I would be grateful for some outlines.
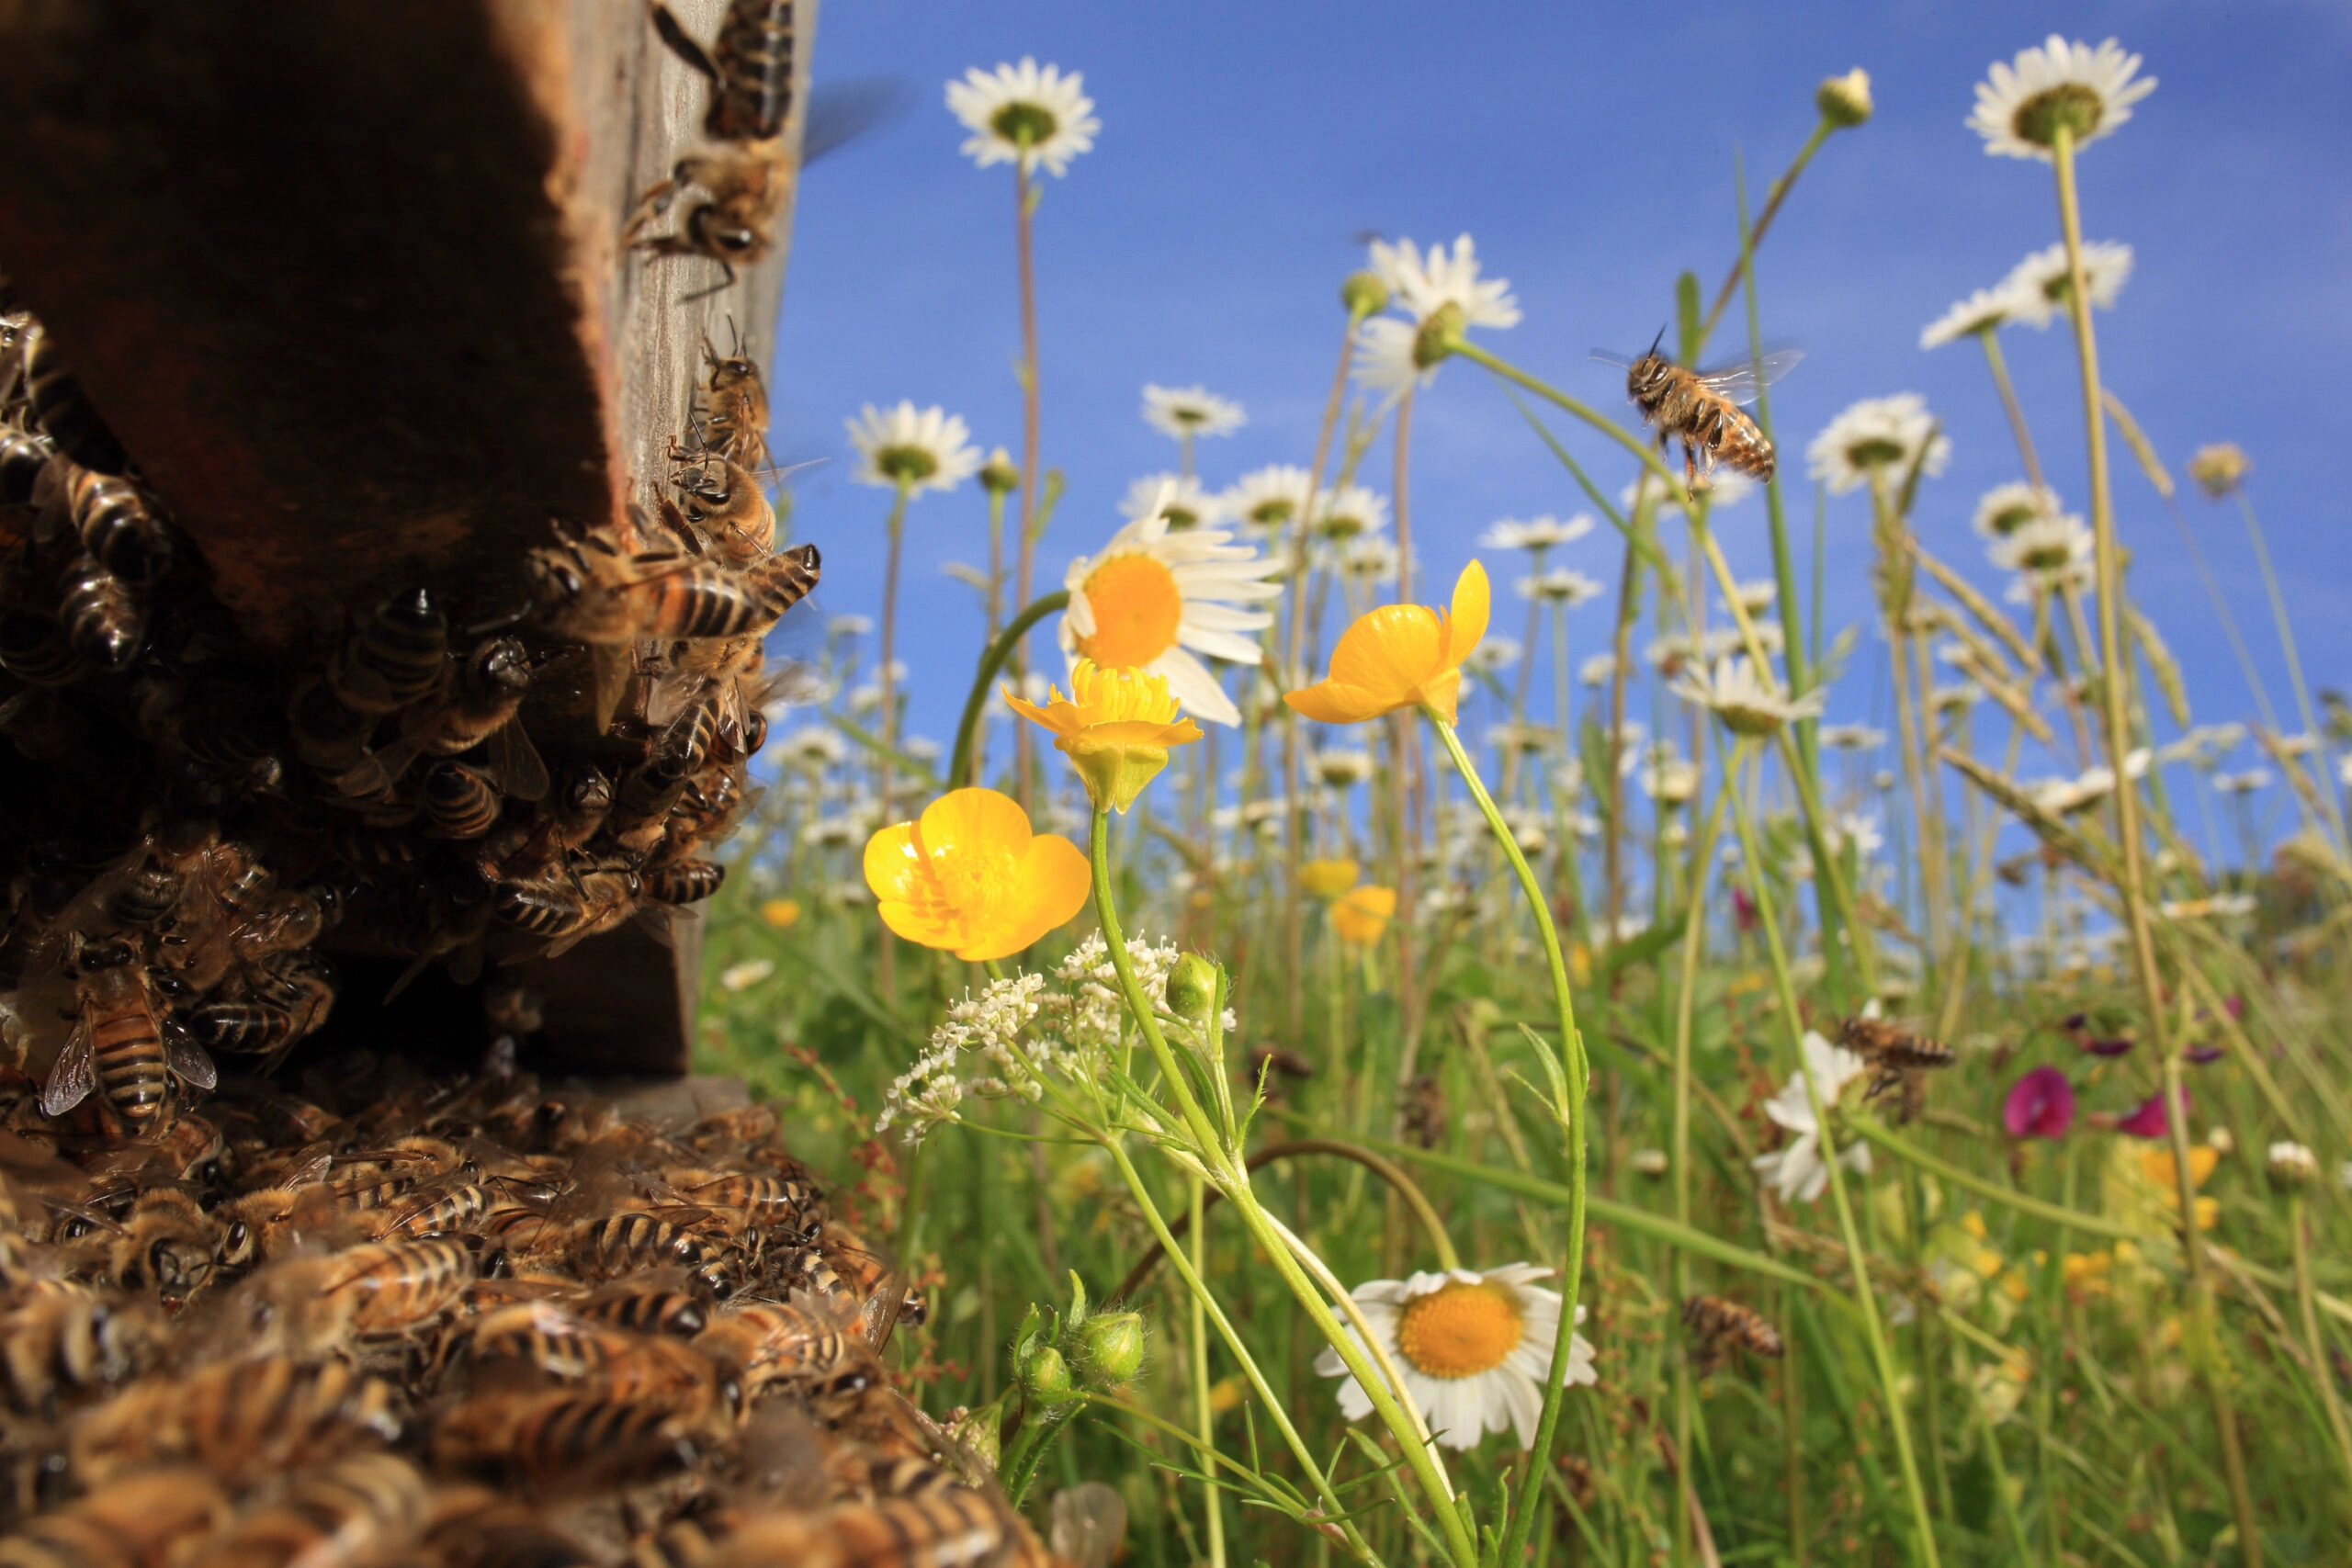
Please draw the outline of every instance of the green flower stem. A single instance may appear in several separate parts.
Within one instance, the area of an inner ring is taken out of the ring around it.
[[[1818,122],[1786,170],[1768,191],[1766,202],[1753,229],[1745,233],[1741,257],[1723,283],[1701,326],[1700,338],[1702,344],[1716,324],[1736,289],[1747,279],[1752,284],[1751,265],[1754,247],[1760,243],[1788,194],[1815,154],[1838,126],[1825,118]]]
[[[1235,1207],[1318,1331],[1341,1359],[1404,1451],[1406,1461],[1446,1527],[1447,1544],[1458,1568],[1478,1568],[1476,1548],[1453,1503],[1453,1489],[1429,1443],[1417,1439],[1417,1427],[1354,1337],[1340,1323],[1272,1229],[1241,1168],[1191,1089],[1135,973],[1112,896],[1107,812],[1093,812],[1091,842],[1096,910],[1107,949],[1130,1013],[1158,1066],[1205,1175]],[[1173,1264],[1188,1274],[1188,1287],[1201,1292],[1161,1224],[1153,1224]],[[1275,1411],[1280,1409],[1270,1389],[1259,1385],[1259,1395]],[[1114,1149],[1125,1165],[1125,1154],[1114,1143]]]
[[[1854,1118],[1849,1130],[1868,1143],[1940,1180],[2052,1224],[2152,1247],[2169,1247],[2169,1238],[2091,1213],[2036,1199],[1951,1164],[1917,1147],[1870,1118]]]
[[[1541,1478],[1549,1472],[1574,1336],[1583,1255],[1587,1207],[1586,1090],[1588,1073],[1583,1043],[1577,1025],[1566,963],[1546,897],[1451,724],[1430,713],[1431,723],[1513,869],[1541,936],[1554,994],[1559,1034],[1560,1069],[1553,1077],[1555,1115],[1566,1134],[1568,1164],[1567,1233],[1562,1269],[1560,1316],[1535,1438],[1526,1461],[1520,1495],[1510,1512],[1495,1562],[1518,1565],[1542,1500]]]
[[[2289,1211],[2296,1303],[2312,1381],[2318,1390],[2348,1486],[2352,1486],[2352,1422],[2347,1417],[2318,1320],[2311,1259],[2310,1221],[2305,1199],[2300,1191],[2291,1197]]]
[[[957,728],[947,778],[951,788],[978,784],[972,755],[985,703],[994,682],[1029,629],[1044,618],[1069,606],[1069,595],[1065,589],[1046,595],[1027,605],[989,646],[980,660]]]
[[[1828,1172],[1830,1189],[1853,1280],[1853,1305],[1881,1384],[1887,1421],[1894,1441],[1905,1495],[1912,1515],[1914,1559],[1928,1568],[1938,1568],[1939,1557],[1914,1449],[1896,1368],[1879,1316],[1863,1247],[1825,1101],[1804,1047],[1802,1017],[1772,903],[1769,878],[1755,877],[1753,892],[1782,1012],[1816,1126],[1819,1154]],[[1767,863],[1736,778],[1726,778],[1724,788],[1731,795],[1745,863],[1755,867]]]
[[[2007,415],[2030,483],[2038,491],[2046,488],[2037,451],[1997,340],[1998,322],[1979,329],[1977,333],[1996,387]]]
[[[1207,1355],[1208,1340],[1204,1303],[1198,1294],[1189,1296],[1189,1341],[1195,1421],[1202,1449],[1214,1452],[1216,1441],[1216,1422]],[[1203,1221],[1205,1183],[1196,1176],[1186,1178],[1193,1247],[1192,1271],[1195,1277],[1205,1279],[1207,1272],[1206,1230]],[[1213,1482],[1204,1484],[1210,1568],[1226,1568],[1225,1530],[1219,1487]],[[1192,446],[1188,435],[1184,447],[1189,470]]]
[[[2145,899],[2137,784],[2123,763],[2132,745],[2125,689],[2128,671],[2121,649],[2121,567],[2113,510],[2098,355],[2083,251],[2073,127],[2060,120],[2051,148],[2069,275],[2068,307],[2080,366],[2097,577],[2102,700],[2109,765],[2115,773],[2114,807],[2123,864],[2120,886],[2149,1031],[2163,1058],[2186,1268],[2184,1302],[2193,1351],[2211,1405],[2246,1568],[2259,1568],[2264,1557],[2258,1522],[2221,1359],[2211,1284],[2206,1276],[2183,1107],[2179,1047],[2165,1041],[2165,998]]]

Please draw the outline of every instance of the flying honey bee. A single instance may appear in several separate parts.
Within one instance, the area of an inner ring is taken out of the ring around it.
[[[1745,363],[1696,371],[1674,364],[1654,343],[1650,350],[1632,360],[1597,350],[1592,357],[1625,368],[1627,392],[1655,433],[1661,451],[1678,437],[1683,444],[1687,483],[1696,484],[1701,467],[1711,468],[1719,461],[1767,482],[1775,475],[1776,457],[1774,446],[1742,408],[1801,358],[1800,351],[1790,350],[1766,355],[1759,363]]]
[[[1838,1043],[1860,1055],[1875,1071],[1865,1098],[1875,1099],[1890,1089],[1901,1089],[1904,1122],[1916,1117],[1924,1092],[1924,1072],[1950,1066],[1956,1058],[1951,1047],[1875,1018],[1853,1017],[1840,1025]]]
[[[69,951],[69,964],[77,976],[77,1021],[43,1086],[40,1105],[45,1116],[60,1117],[100,1089],[117,1115],[135,1127],[156,1120],[175,1077],[198,1089],[210,1089],[217,1082],[217,1071],[206,1052],[168,1012],[159,1015],[145,975],[131,946],[120,942],[84,945],[77,933]]]
[[[651,13],[657,33],[669,50],[710,85],[710,102],[704,122],[704,133],[715,145],[677,161],[669,177],[647,190],[625,229],[624,243],[663,255],[699,255],[720,263],[723,288],[735,282],[737,264],[753,265],[767,254],[775,222],[791,191],[794,177],[783,136],[792,105],[793,18],[791,0],[731,0],[717,37],[708,51],[690,37],[667,7],[656,3]],[[691,208],[676,233],[646,237],[642,231],[665,212],[680,193],[695,187],[709,197]]]
[[[1760,1358],[1780,1359],[1786,1349],[1781,1336],[1770,1322],[1744,1304],[1721,1297],[1695,1295],[1685,1300],[1681,1314],[1695,1341],[1694,1368],[1702,1375],[1720,1368],[1734,1348],[1743,1348]]]

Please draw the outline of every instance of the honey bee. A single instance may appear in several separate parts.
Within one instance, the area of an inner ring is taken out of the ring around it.
[[[682,517],[709,542],[711,555],[726,565],[740,568],[752,564],[772,550],[777,519],[758,480],[749,469],[718,453],[687,450],[673,444],[669,457],[677,469],[671,481],[679,492]]]
[[[330,960],[304,950],[274,954],[248,968],[233,994],[207,1000],[189,1014],[188,1030],[206,1047],[232,1054],[278,1058],[323,1024],[337,996],[334,971]]]
[[[45,1116],[61,1116],[99,1089],[120,1119],[135,1127],[156,1120],[175,1078],[208,1090],[217,1083],[217,1072],[208,1054],[168,1012],[159,1017],[147,979],[132,948],[121,942],[84,946],[76,934],[70,962],[77,976],[77,1021],[43,1086],[40,1103]]]
[[[1593,357],[1626,369],[1627,393],[1654,430],[1662,451],[1677,437],[1683,443],[1687,482],[1695,484],[1701,466],[1711,468],[1719,461],[1764,481],[1771,480],[1776,469],[1776,449],[1741,406],[1754,400],[1761,389],[1786,372],[1802,355],[1792,350],[1764,355],[1760,366],[1746,363],[1694,371],[1674,364],[1654,343],[1650,350],[1632,360],[1597,351]]]
[[[76,542],[56,577],[57,620],[73,649],[100,671],[116,674],[129,668],[144,644],[148,611],[132,590]]]
[[[584,1279],[602,1280],[624,1274],[672,1265],[685,1267],[695,1283],[719,1297],[731,1293],[732,1281],[725,1251],[688,1228],[683,1221],[639,1212],[627,1212],[582,1222],[573,1232],[569,1250],[572,1263]]]
[[[615,1281],[574,1303],[573,1310],[585,1320],[609,1324],[639,1333],[664,1335],[691,1339],[709,1326],[710,1315],[705,1294],[692,1288],[682,1271],[663,1270]]]
[[[760,1226],[803,1223],[822,1200],[812,1183],[793,1177],[752,1171],[722,1173],[694,1169],[670,1171],[665,1178],[688,1202],[738,1213],[748,1224]]]
[[[332,1460],[354,1450],[398,1440],[401,1431],[392,1385],[337,1360],[267,1357],[214,1361],[178,1377],[152,1376],[79,1416],[68,1432],[68,1447],[76,1472],[101,1485],[113,1475],[153,1463],[194,1462],[230,1481]]]
[[[546,956],[559,956],[584,939],[618,925],[633,911],[639,890],[638,874],[622,867],[600,865],[573,874],[564,874],[528,880],[507,880],[498,883],[492,908],[496,918],[505,924],[547,941]]]
[[[708,51],[690,37],[667,7],[656,3],[651,12],[657,33],[673,52],[711,85],[710,104],[703,123],[706,135],[720,145],[679,160],[670,177],[645,192],[625,231],[623,243],[663,254],[701,255],[721,264],[724,288],[735,282],[735,265],[757,263],[772,244],[774,224],[791,189],[792,175],[782,138],[791,106],[793,38],[791,0],[731,0],[717,38]],[[666,211],[680,191],[695,187],[709,195],[688,213],[679,233],[641,239],[644,227]]]
[[[12,423],[0,424],[0,504],[22,506],[30,504],[44,473],[54,454],[54,446],[45,435]]]
[[[406,1460],[390,1453],[362,1453],[295,1480],[279,1500],[256,1506],[174,1559],[177,1568],[317,1568],[377,1560],[379,1553],[403,1546],[422,1529],[432,1510],[432,1488],[424,1477]]]
[[[669,815],[685,793],[694,770],[694,761],[683,745],[673,743],[658,750],[653,756],[621,777],[604,829],[625,850],[640,853],[661,838]]]
[[[533,802],[545,796],[549,784],[546,769],[517,716],[534,678],[528,652],[517,638],[503,637],[482,641],[457,668],[447,692],[435,703],[412,709],[401,739],[384,749],[382,759],[387,771],[396,778],[415,753],[450,758],[485,747],[484,770],[503,795]]]
[[[744,1519],[717,1560],[714,1568],[752,1568],[760,1563],[792,1562],[799,1568],[991,1568],[1013,1560],[1022,1544],[1019,1523],[1002,1505],[972,1488],[956,1485],[917,1496],[886,1498],[868,1504],[843,1504],[819,1512],[755,1514]]]
[[[537,1393],[492,1393],[475,1397],[445,1413],[434,1427],[429,1447],[435,1468],[513,1478],[543,1498],[605,1488],[619,1479],[641,1480],[693,1462],[696,1423],[662,1400],[621,1399],[592,1387]]]
[[[1840,1025],[1838,1043],[1860,1055],[1875,1073],[1865,1096],[1873,1100],[1891,1089],[1902,1089],[1905,1122],[1915,1116],[1918,1108],[1914,1102],[1924,1089],[1923,1072],[1950,1066],[1956,1058],[1951,1047],[1876,1019],[1854,1016]]]
[[[1725,1298],[1695,1294],[1684,1302],[1681,1314],[1695,1341],[1693,1367],[1702,1376],[1722,1366],[1733,1348],[1743,1348],[1759,1358],[1779,1359],[1785,1353],[1784,1344],[1776,1327],[1751,1308]]]
[[[812,1382],[865,1370],[860,1354],[865,1349],[852,1315],[837,1307],[812,1301],[762,1301],[737,1302],[713,1317],[694,1343],[703,1353],[729,1369],[740,1380],[748,1399],[771,1384]]]
[[[492,1200],[491,1187],[483,1182],[455,1175],[440,1179],[416,1193],[411,1203],[393,1216],[379,1234],[380,1238],[425,1235],[466,1229],[491,1210]]]
[[[640,876],[641,897],[653,903],[666,905],[682,905],[698,902],[716,895],[724,880],[727,867],[715,862],[690,860],[647,869]]]
[[[149,588],[170,570],[174,555],[171,538],[141,491],[127,479],[74,467],[66,497],[69,513],[85,548],[112,577],[133,588]]]
[[[46,330],[31,332],[24,349],[27,388],[32,417],[59,451],[84,469],[105,475],[124,475],[129,466],[129,457],[118,438],[61,361]]]
[[[0,1371],[4,1371],[11,1406],[19,1412],[53,1419],[63,1403],[95,1390],[120,1383],[144,1371],[163,1349],[164,1316],[156,1303],[145,1298],[98,1292],[86,1287],[61,1284],[25,1295],[0,1323]]]
[[[395,594],[376,606],[337,646],[326,668],[326,683],[335,698],[356,713],[379,716],[399,710],[432,693],[442,681],[448,643],[448,618],[422,586]]]
[[[17,678],[40,687],[62,687],[75,684],[90,673],[91,665],[67,636],[62,624],[51,615],[19,608],[0,615],[0,667]]]
[[[166,1470],[129,1477],[96,1491],[64,1508],[34,1519],[0,1546],[0,1562],[11,1568],[148,1568],[164,1562],[177,1546],[215,1528],[229,1514],[229,1504],[217,1481],[195,1470]]]
[[[454,759],[446,759],[435,764],[425,774],[422,795],[426,837],[460,840],[482,838],[495,825],[503,804],[501,795],[484,774]]]
[[[615,801],[612,781],[594,766],[583,766],[571,773],[550,804],[544,802],[529,825],[519,824],[493,838],[485,845],[485,861],[501,874],[527,878],[542,871],[588,841],[602,829]]]
[[[350,1248],[334,1258],[335,1268],[322,1284],[326,1294],[344,1296],[353,1302],[349,1330],[360,1336],[400,1331],[437,1317],[459,1303],[479,1272],[475,1250],[462,1240],[451,1236],[376,1242]]]
[[[212,1280],[220,1237],[220,1226],[187,1192],[176,1187],[162,1187],[140,1194],[125,1221],[122,1234],[110,1247],[108,1272],[116,1285],[126,1290],[153,1292],[169,1306],[183,1303]]]
[[[755,471],[765,467],[769,457],[763,435],[768,423],[768,400],[756,362],[740,352],[721,357],[706,335],[702,346],[708,371],[703,386],[698,424],[710,449],[746,469]]]

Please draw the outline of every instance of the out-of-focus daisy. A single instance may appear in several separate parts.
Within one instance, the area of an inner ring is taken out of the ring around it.
[[[1820,1131],[1804,1070],[1792,1074],[1780,1093],[1764,1107],[1770,1120],[1797,1136],[1778,1150],[1754,1157],[1750,1164],[1783,1201],[1816,1201],[1828,1186],[1831,1172],[1820,1155]],[[1808,1030],[1803,1037],[1802,1048],[1825,1109],[1835,1106],[1845,1089],[1870,1070],[1862,1057]],[[1871,1168],[1870,1145],[1856,1138],[1839,1154],[1840,1162],[1858,1174],[1868,1175]]]
[[[1946,312],[1921,331],[1920,348],[1930,350],[1968,335],[1992,330],[2022,313],[2013,290],[2005,283],[1991,288],[1978,288],[1966,299],[1954,303]]]
[[[1854,402],[1834,419],[1808,447],[1810,472],[1834,493],[1847,493],[1870,482],[1872,473],[1883,471],[1892,479],[1900,479],[1917,461],[1929,476],[1940,473],[1950,455],[1951,442],[1936,431],[1936,423],[1919,394],[1905,393]]]
[[[1670,807],[1685,804],[1695,795],[1700,778],[1698,766],[1675,754],[1656,755],[1641,766],[1637,781],[1645,795],[1658,805]]]
[[[1560,1324],[1560,1294],[1532,1283],[1555,1273],[1550,1268],[1521,1263],[1479,1271],[1416,1272],[1405,1280],[1370,1280],[1351,1292],[1365,1321],[1398,1369],[1406,1394],[1421,1412],[1436,1441],[1460,1450],[1475,1447],[1487,1432],[1512,1431],[1522,1450],[1532,1445]],[[1326,1348],[1315,1362],[1318,1375],[1347,1378],[1338,1393],[1345,1417],[1358,1421],[1372,1413],[1373,1404],[1333,1349]],[[1565,1383],[1590,1385],[1598,1382],[1594,1348],[1573,1329]]]
[[[1737,600],[1742,608],[1751,615],[1759,615],[1776,602],[1778,591],[1777,581],[1767,579],[1738,582],[1736,587]]]
[[[1436,364],[1421,365],[1416,355],[1419,331],[1414,323],[1385,315],[1365,320],[1356,330],[1350,374],[1354,382],[1371,390],[1394,397],[1417,383],[1426,386],[1434,380]]]
[[[1584,537],[1594,526],[1591,516],[1580,513],[1564,521],[1549,514],[1521,521],[1507,519],[1496,522],[1480,537],[1481,547],[1498,550],[1523,549],[1534,552],[1564,546]]]
[[[1394,541],[1377,535],[1351,538],[1340,548],[1336,565],[1341,573],[1363,583],[1376,586],[1394,583],[1398,580],[1402,558]]]
[[[885,411],[865,404],[860,415],[844,423],[859,461],[854,476],[859,482],[888,489],[904,484],[911,494],[929,490],[949,491],[978,470],[982,456],[970,443],[966,421],[936,405],[918,411],[909,400]]]
[[[1604,652],[1589,656],[1579,663],[1577,679],[1583,684],[1589,687],[1596,687],[1608,683],[1615,673],[1616,660],[1613,654]]]
[[[1600,595],[1604,591],[1602,583],[1584,573],[1571,569],[1559,568],[1519,579],[1516,587],[1522,597],[1573,608]]]
[[[1372,777],[1375,762],[1370,752],[1360,749],[1334,748],[1316,750],[1308,760],[1309,770],[1326,785],[1343,790]]]
[[[1142,418],[1154,428],[1176,439],[1230,434],[1246,423],[1246,414],[1240,403],[1211,394],[1202,384],[1177,389],[1147,383],[1143,389]]]
[[[1391,511],[1387,499],[1363,486],[1349,485],[1321,495],[1317,499],[1313,526],[1317,536],[1325,539],[1343,542],[1363,534],[1376,532],[1387,528]]]
[[[1886,732],[1864,724],[1824,725],[1817,733],[1821,744],[1838,750],[1873,750],[1883,744],[1887,739]]]
[[[1755,737],[1769,736],[1791,721],[1818,716],[1826,702],[1827,689],[1819,686],[1796,698],[1786,695],[1768,671],[1761,676],[1745,657],[1722,660],[1710,671],[1688,670],[1673,682],[1673,690],[1687,700],[1711,709],[1734,734]]]
[[[2189,458],[2187,466],[2189,475],[2211,499],[2221,500],[2240,488],[2252,465],[2250,458],[2235,443],[2223,442],[2201,446]]]
[[[1883,848],[1884,840],[1877,817],[1849,811],[1839,813],[1834,821],[1827,825],[1825,836],[1832,851],[1839,851],[1849,842],[1854,846],[1859,860],[1866,861]]]
[[[2257,792],[2272,784],[2273,776],[2267,769],[2256,767],[2240,772],[2214,773],[2211,783],[2214,788],[2222,794],[2242,795]]]
[[[2063,243],[2030,254],[2019,263],[2000,286],[2013,296],[2018,320],[2043,329],[2066,310],[2072,275]],[[2129,243],[2098,242],[2086,243],[2081,248],[2087,291],[2091,303],[2098,309],[2112,309],[2134,267],[2134,252]]]
[[[1988,540],[2007,538],[2029,523],[2060,514],[2058,496],[2047,486],[2037,488],[2023,481],[2010,481],[1986,491],[1979,500],[1971,524],[1974,530]]]
[[[2055,586],[2066,572],[2090,562],[2096,543],[2091,533],[2079,518],[2070,515],[2042,515],[2024,523],[1993,542],[1986,552],[1993,564],[2038,585]]]
[[[1515,666],[1525,651],[1518,639],[1500,635],[1490,635],[1480,643],[1465,662],[1465,668],[1499,673]]]
[[[2308,1146],[2290,1141],[2273,1142],[2268,1148],[2265,1168],[2272,1185],[2281,1190],[2297,1191],[2308,1187],[2318,1179],[2320,1173],[2319,1160]]]
[[[2156,79],[2136,77],[2142,57],[2125,53],[2115,39],[2105,39],[2097,49],[2053,33],[2042,46],[2020,51],[2010,63],[1996,62],[1976,89],[1976,105],[1967,123],[1984,138],[1987,153],[2050,161],[2060,127],[2067,127],[2077,148],[2108,134],[2130,118],[2132,107],[2154,89]]]
[[[762,957],[744,961],[729,966],[719,974],[718,982],[721,988],[730,993],[741,992],[759,984],[773,976],[776,968],[773,960]]]
[[[870,617],[854,614],[843,614],[831,616],[826,623],[826,635],[829,638],[850,639],[872,635],[876,626]]]
[[[1012,161],[1032,167],[1041,164],[1057,176],[1064,175],[1070,159],[1090,150],[1102,123],[1092,117],[1093,103],[1082,94],[1082,73],[1063,73],[1055,64],[1039,68],[1032,57],[1024,57],[1018,66],[1000,64],[992,73],[968,68],[963,80],[946,84],[946,105],[972,133],[961,149],[981,167]]]
[[[1281,571],[1281,560],[1261,557],[1253,547],[1230,545],[1231,534],[1208,526],[1175,531],[1164,512],[1156,511],[1124,526],[1097,555],[1074,559],[1064,577],[1071,600],[1060,624],[1060,643],[1073,663],[1081,656],[1105,667],[1135,667],[1163,676],[1184,710],[1203,719],[1231,726],[1239,724],[1239,713],[1198,654],[1253,666],[1261,661],[1260,645],[1249,635],[1272,624],[1270,613],[1238,607],[1276,598],[1281,586],[1263,580]]]
[[[1165,472],[1141,477],[1132,482],[1120,504],[1120,514],[1132,522],[1158,514],[1167,517],[1170,529],[1183,530],[1214,525],[1222,520],[1222,498],[1209,493],[1194,477]]]
[[[1243,476],[1217,498],[1223,515],[1232,521],[1272,530],[1295,520],[1306,503],[1314,480],[1306,469],[1293,465],[1272,465]]]

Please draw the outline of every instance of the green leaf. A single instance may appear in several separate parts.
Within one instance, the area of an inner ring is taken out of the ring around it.
[[[1695,274],[1686,270],[1677,278],[1676,299],[1678,329],[1678,359],[1684,366],[1695,366],[1702,348],[1702,313],[1700,283]]]
[[[1623,942],[1614,944],[1601,955],[1596,966],[1593,987],[1606,992],[1611,979],[1627,967],[1652,963],[1682,937],[1690,915],[1687,908],[1672,919],[1654,926]]]

